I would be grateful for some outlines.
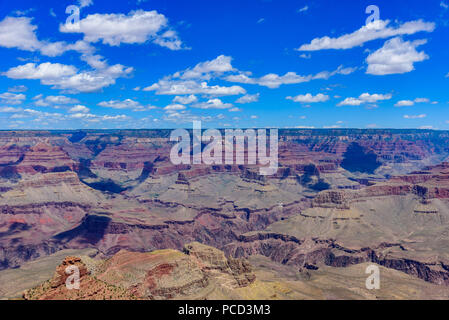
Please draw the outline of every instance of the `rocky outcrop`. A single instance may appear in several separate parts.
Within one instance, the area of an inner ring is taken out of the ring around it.
[[[81,278],[87,275],[88,271],[86,265],[82,262],[80,258],[71,256],[65,258],[61,265],[59,265],[56,269],[55,275],[53,277],[50,281],[51,288],[56,288],[66,284],[67,279],[72,272],[68,269],[72,267],[76,267],[79,277]]]
[[[242,259],[227,259],[220,250],[197,243],[190,243],[184,249],[184,253],[174,250],[164,250],[147,253],[134,252],[122,250],[106,261],[93,263],[93,273],[87,267],[78,257],[66,257],[62,264],[58,266],[52,279],[35,288],[26,291],[23,296],[27,300],[39,299],[43,300],[62,299],[90,299],[94,300],[109,299],[176,299],[194,296],[205,298],[216,289],[224,290],[232,293],[234,289],[248,286],[256,280],[250,264]],[[66,287],[66,282],[72,271],[67,272],[68,267],[76,266],[79,276],[79,289]]]
[[[133,300],[137,298],[126,290],[120,287],[114,286],[99,280],[95,277],[92,277],[84,262],[78,257],[66,257],[62,263],[57,267],[53,278],[34,288],[26,290],[23,294],[23,299],[28,300]],[[67,279],[72,276],[74,279]]]
[[[27,151],[24,154],[23,160],[16,166],[18,173],[35,174],[37,173],[52,172],[73,171],[76,166],[76,162],[69,157],[61,148],[47,144],[49,143],[41,142],[33,146]]]

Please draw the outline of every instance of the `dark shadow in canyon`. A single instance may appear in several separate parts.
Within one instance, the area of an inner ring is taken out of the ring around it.
[[[111,221],[111,218],[103,216],[92,215],[88,215],[83,218],[81,223],[76,227],[70,230],[57,234],[53,238],[64,243],[72,240],[73,239],[77,238],[77,242],[89,244],[95,244],[101,240],[105,234],[108,227]]]

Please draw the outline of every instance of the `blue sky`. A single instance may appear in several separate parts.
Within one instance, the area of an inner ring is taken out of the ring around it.
[[[202,120],[203,127],[376,128],[424,128],[449,129],[449,36],[449,0],[416,1],[290,1],[270,0],[225,1],[139,0],[117,1],[88,0],[52,1],[0,1],[0,129],[159,128],[191,127],[193,120]],[[71,5],[78,6],[80,23],[67,22],[66,8]],[[379,19],[366,20],[372,13],[365,13],[369,4],[379,7]]]

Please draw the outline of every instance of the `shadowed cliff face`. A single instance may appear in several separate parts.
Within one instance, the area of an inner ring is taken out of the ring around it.
[[[371,151],[368,151],[358,144],[354,142],[350,144],[343,156],[343,160],[341,163],[341,167],[351,172],[373,173],[381,164],[381,163],[377,161],[377,157],[375,153]]]
[[[123,188],[110,179],[109,179],[105,181],[94,182],[90,183],[84,182],[85,183],[90,187],[97,190],[102,191],[114,193],[120,193],[125,190],[127,188]]]
[[[103,132],[21,132],[13,135],[0,131],[0,269],[18,268],[26,262],[40,259],[60,250],[94,248],[104,257],[111,257],[122,249],[141,253],[162,249],[182,250],[186,244],[195,241],[223,250],[229,256],[250,258],[264,256],[280,267],[285,266],[313,273],[330,268],[349,268],[365,263],[374,263],[441,286],[448,286],[449,244],[449,165],[444,161],[449,155],[449,134],[445,132],[352,130],[280,130],[279,149],[279,171],[273,176],[259,176],[258,165],[173,165],[169,157],[171,145],[166,131],[129,131]],[[145,277],[148,286],[157,281],[157,276],[170,271],[172,267],[164,265]],[[146,289],[140,288],[131,294],[143,294]]]
[[[54,236],[54,240],[55,239],[62,242],[68,242],[76,238],[82,243],[91,244],[95,244],[102,239],[111,221],[111,219],[107,217],[88,215],[82,220],[80,225],[75,228],[71,230],[60,233]]]

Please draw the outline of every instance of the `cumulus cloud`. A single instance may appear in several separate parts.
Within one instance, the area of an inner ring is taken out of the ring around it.
[[[81,8],[86,7],[87,7],[93,4],[93,0],[78,0],[79,5]]]
[[[426,114],[421,114],[417,115],[404,115],[403,117],[406,119],[416,119],[425,118],[426,116]]]
[[[210,86],[207,81],[219,77],[228,72],[235,71],[231,64],[232,57],[221,55],[212,60],[198,63],[195,67],[186,69],[165,77],[152,85],[144,88],[143,91],[156,91],[156,94],[165,95],[189,95],[202,94],[216,96],[221,96],[245,94],[246,90],[239,86],[233,86],[229,87],[216,85]]]
[[[187,96],[175,96],[175,98],[173,100],[174,103],[187,104],[188,104],[199,101],[195,95],[189,95]]]
[[[199,103],[192,105],[192,107],[202,109],[226,109],[231,108],[234,106],[232,104],[228,103],[223,103],[220,99],[214,98],[216,99],[210,99],[206,102]]]
[[[8,91],[11,92],[19,93],[20,92],[25,92],[29,89],[24,85],[18,85],[8,88]]]
[[[21,108],[9,107],[0,107],[0,112],[7,113],[14,113],[22,111],[22,109]]]
[[[78,112],[79,113],[74,113],[69,116],[70,118],[77,119],[89,122],[113,121],[120,121],[129,119],[130,118],[126,115],[95,115],[90,113]]]
[[[392,95],[390,94],[376,94],[362,93],[358,98],[350,97],[347,98],[338,104],[337,106],[358,106],[367,103],[375,103],[379,101],[387,100],[391,99]]]
[[[377,75],[400,74],[409,72],[414,70],[414,63],[423,61],[429,58],[423,51],[419,52],[415,48],[426,43],[426,40],[404,41],[399,37],[396,37],[385,42],[384,46],[371,54],[367,57],[366,62],[368,63],[367,74]]]
[[[84,40],[88,42],[100,42],[113,46],[118,46],[122,43],[127,44],[140,44],[149,41],[172,50],[178,50],[182,49],[182,43],[175,31],[169,29],[168,20],[164,15],[154,11],[149,11],[137,10],[126,14],[91,14],[79,21],[79,28],[74,28],[61,23],[59,30],[65,33],[80,33],[84,34]]]
[[[390,20],[377,20],[365,25],[358,30],[352,33],[343,35],[336,38],[331,38],[327,36],[313,39],[309,44],[304,44],[297,49],[300,51],[314,51],[326,49],[349,49],[354,47],[363,45],[366,42],[378,39],[383,39],[401,35],[411,35],[420,32],[432,32],[435,28],[435,24],[419,20],[407,22],[395,27],[389,27]]]
[[[8,71],[3,74],[8,77],[14,79],[39,79],[44,81],[53,79],[57,79],[63,77],[72,76],[76,74],[77,70],[74,66],[59,64],[61,63],[53,63],[48,62],[37,65],[34,63],[29,63],[9,69]]]
[[[237,103],[244,104],[256,102],[260,99],[259,98],[260,94],[258,93],[254,94],[248,94],[241,97],[235,101]]]
[[[183,71],[175,73],[172,77],[175,78],[179,78],[183,80],[192,79],[198,79],[209,80],[213,77],[216,77],[224,73],[233,71],[235,70],[232,66],[231,62],[233,57],[221,55],[216,58],[212,60],[199,63],[192,69],[187,69]]]
[[[69,109],[69,112],[72,113],[89,113],[90,111],[90,109],[85,106],[81,105],[77,105]]]
[[[231,87],[217,85],[209,86],[207,82],[198,82],[194,80],[181,81],[171,80],[159,80],[159,82],[152,85],[143,89],[143,91],[156,91],[156,94],[161,95],[178,95],[201,94],[217,96],[223,96],[245,94],[246,90],[239,86],[229,86]]]
[[[100,105],[98,106],[116,109],[131,109],[134,111],[142,111],[149,110],[157,108],[155,107],[150,105],[146,106],[143,105],[138,102],[131,99],[126,99],[122,101],[118,100],[103,101],[97,104]]]
[[[163,117],[163,120],[178,123],[190,123],[195,120],[199,120],[204,122],[208,122],[213,120],[222,119],[224,116],[220,114],[214,117],[215,116],[205,115],[195,115],[190,113],[189,110],[167,110]]]
[[[22,104],[22,103],[26,98],[27,97],[23,94],[17,94],[9,92],[5,92],[5,93],[0,94],[0,99],[1,103],[7,104],[10,105],[15,105]]]
[[[61,41],[56,42],[42,41],[38,39],[35,33],[38,27],[32,24],[32,19],[28,17],[7,17],[0,22],[0,46],[8,48],[16,48],[21,50],[34,52],[37,51],[44,55],[54,57],[63,54],[64,52],[73,50],[85,54],[94,52],[94,48],[87,43],[81,40],[71,44]]]
[[[273,89],[288,84],[296,84],[318,79],[328,79],[333,76],[337,74],[348,75],[356,70],[353,68],[344,68],[343,66],[339,66],[337,69],[331,72],[327,71],[323,71],[318,73],[314,75],[306,75],[308,76],[299,75],[294,72],[288,72],[281,76],[277,74],[271,73],[261,77],[257,78],[253,78],[244,73],[242,73],[235,75],[229,75],[224,79],[230,82],[233,82],[249,84],[255,84]]]
[[[45,107],[59,105],[75,104],[80,102],[76,99],[61,95],[57,96],[48,96],[44,98],[43,99],[41,94],[40,96],[35,97],[34,100],[36,100],[35,105],[38,106]]]
[[[41,49],[41,44],[35,35],[35,31],[37,27],[31,24],[31,18],[25,17],[7,17],[0,22],[0,46],[8,48],[16,48],[27,51],[35,51]]]
[[[414,105],[414,101],[408,100],[400,100],[402,101],[398,101],[394,106],[398,107],[407,106],[412,106]]]
[[[313,103],[324,102],[329,100],[329,96],[320,93],[314,96],[312,94],[308,93],[304,95],[298,95],[293,97],[289,96],[285,98],[291,100],[293,100],[291,101],[302,103]]]
[[[187,107],[181,104],[171,104],[164,107],[164,110],[169,111],[179,110],[183,110]]]
[[[413,101],[416,103],[428,103],[431,101],[427,98],[417,98]]]
[[[77,68],[73,66],[47,62],[37,65],[34,63],[30,63],[12,68],[2,74],[13,79],[38,79],[42,84],[51,86],[55,89],[62,89],[72,93],[81,92],[96,92],[107,86],[114,84],[117,78],[129,75],[133,70],[133,68],[128,68],[122,65],[118,64],[108,67],[104,69],[78,72]]]
[[[427,98],[417,98],[413,100],[401,100],[397,102],[394,106],[397,107],[409,106],[413,106],[416,103],[428,103],[431,101]]]

